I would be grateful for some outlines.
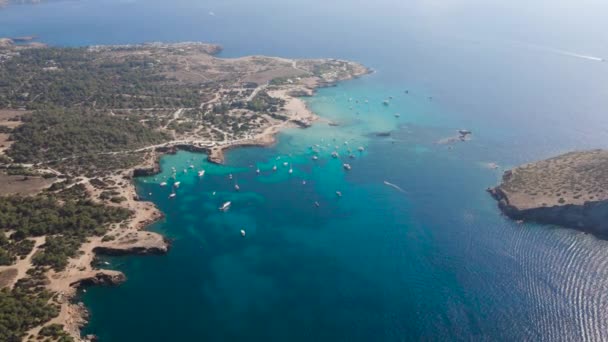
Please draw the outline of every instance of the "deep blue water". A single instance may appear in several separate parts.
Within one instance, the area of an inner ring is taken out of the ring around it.
[[[343,123],[339,128],[318,124],[309,129],[285,131],[274,148],[248,148],[229,152],[226,167],[207,165],[204,155],[184,153],[163,158],[164,174],[138,180],[139,194],[157,204],[167,218],[151,228],[175,240],[168,256],[112,258],[112,266],[126,273],[129,280],[118,288],[93,288],[82,298],[91,310],[91,321],[84,332],[97,334],[105,341],[292,340],[312,341],[497,340],[608,340],[607,243],[585,234],[552,226],[518,225],[502,217],[484,189],[498,182],[502,169],[569,150],[605,147],[608,136],[607,64],[587,57],[608,57],[606,14],[608,5],[589,0],[578,2],[513,1],[503,5],[472,0],[436,1],[379,1],[359,5],[350,1],[143,1],[89,0],[0,9],[0,36],[36,35],[49,44],[72,46],[94,44],[197,40],[221,43],[226,57],[255,54],[295,57],[335,57],[356,60],[376,69],[376,74],[320,91],[308,104],[320,115]],[[191,163],[208,171],[201,181],[192,173],[177,175],[182,184],[175,200],[167,200],[168,190],[157,186],[174,165],[179,171]],[[337,144],[343,156],[348,148],[367,147],[351,162],[354,170],[345,173],[339,161],[328,157]],[[449,147],[435,143],[463,127],[474,131],[474,140]],[[311,161],[310,144],[326,145],[318,162]],[[216,208],[227,199],[235,203],[228,213],[219,213]],[[235,193],[227,174],[232,173],[243,191]],[[394,130],[390,138],[376,137],[374,132]],[[483,167],[486,162],[498,162],[500,171]],[[380,103],[389,95],[394,97],[388,109]],[[294,174],[290,176],[282,162],[293,164]],[[400,186],[403,192],[383,184],[385,180]],[[274,164],[280,165],[277,174],[269,171]]]

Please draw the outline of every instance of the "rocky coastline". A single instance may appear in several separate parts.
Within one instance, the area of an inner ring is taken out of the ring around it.
[[[144,108],[137,112],[127,104],[121,115],[142,118],[158,112],[158,117],[167,121],[158,128],[166,134],[164,139],[150,140],[146,145],[107,151],[100,153],[116,167],[77,155],[54,160],[28,164],[31,168],[49,170],[63,179],[70,176],[73,180],[68,189],[82,189],[84,196],[97,203],[127,209],[132,213],[129,219],[109,226],[104,236],[90,236],[80,247],[76,256],[69,258],[67,266],[60,270],[44,270],[48,282],[44,287],[56,296],[50,301],[61,309],[58,316],[43,324],[27,331],[27,336],[37,336],[41,328],[54,324],[60,325],[74,340],[82,340],[80,329],[87,321],[87,311],[82,303],[74,304],[78,299],[78,289],[99,285],[114,286],[126,281],[126,276],[118,271],[103,268],[108,263],[96,257],[103,255],[117,256],[128,255],[161,255],[169,252],[170,242],[157,233],[145,231],[146,227],[164,216],[153,203],[139,200],[133,178],[156,175],[161,172],[160,159],[164,154],[174,154],[181,150],[206,154],[209,162],[223,165],[225,151],[239,147],[274,145],[278,132],[288,127],[308,128],[318,118],[300,97],[313,95],[317,88],[334,86],[339,82],[357,78],[372,71],[357,63],[332,59],[298,60],[259,56],[225,59],[211,57],[222,50],[219,45],[189,42],[171,44],[155,43],[137,45],[91,46],[86,52],[113,61],[137,57],[141,54],[154,57],[146,66],[175,81],[175,90],[187,93],[188,88],[203,81],[227,90],[222,92],[211,86],[202,95],[195,109],[181,104],[177,107]],[[252,105],[223,112],[223,119],[235,124],[221,129],[195,120],[199,108],[204,115],[239,101]],[[18,58],[20,51],[39,46],[31,41],[36,37],[19,37],[15,39],[0,39],[5,55],[0,55],[0,60]],[[9,287],[23,277],[30,266],[28,260],[16,266],[23,266],[9,282]],[[213,75],[212,81],[198,77],[196,70]],[[253,125],[246,130],[233,129],[243,122]],[[36,239],[36,250],[44,245],[45,237]],[[58,71],[58,65],[42,71]],[[90,169],[79,167],[83,159]],[[243,87],[254,83],[254,90]],[[59,54],[68,52],[56,49]],[[253,113],[258,118],[252,122]],[[117,115],[110,109],[110,115]],[[53,169],[47,166],[53,162]]]
[[[608,239],[608,192],[604,190],[608,184],[608,174],[604,171],[608,165],[608,151],[598,150],[568,153],[557,157],[521,166],[505,172],[501,184],[487,190],[493,198],[497,200],[499,209],[508,217],[514,220],[556,225],[591,233],[602,239]]]

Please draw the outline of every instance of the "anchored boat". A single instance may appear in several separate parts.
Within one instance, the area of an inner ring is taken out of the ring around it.
[[[226,211],[230,208],[231,204],[231,202],[229,201],[225,202],[219,209],[221,211]]]

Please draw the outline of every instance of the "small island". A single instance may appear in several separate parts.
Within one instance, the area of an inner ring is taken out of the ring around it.
[[[601,150],[568,153],[549,159],[524,165],[505,172],[502,183],[496,187],[487,190],[499,203],[499,207],[505,215],[513,219],[558,225],[592,233],[597,236],[604,239],[608,238],[608,151]]]

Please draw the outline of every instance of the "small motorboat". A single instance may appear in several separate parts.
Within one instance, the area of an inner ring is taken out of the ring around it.
[[[259,172],[261,172],[259,168],[257,170],[256,168],[256,173],[259,174],[261,173]]]
[[[316,207],[320,207],[320,206],[319,202],[315,201],[314,204]]]
[[[179,188],[179,187],[181,183],[181,182],[178,181],[173,184],[173,185],[175,188]]]
[[[205,173],[205,170],[200,170],[199,172],[198,170],[198,175],[199,177],[203,177]]]
[[[336,191],[336,195],[339,197],[342,197],[342,193],[340,191]]]
[[[273,171],[277,171],[277,167],[275,164],[272,169]]]
[[[346,163],[344,163],[343,166],[344,169],[348,171],[350,171],[352,168],[350,164]]]
[[[285,167],[289,165],[288,162],[284,162],[283,165],[284,167],[285,165]]]
[[[288,174],[293,174],[293,169],[291,165],[290,164],[290,168],[288,172],[290,173]]]
[[[229,179],[233,179],[233,175],[231,174],[229,174]]]
[[[237,184],[235,184],[234,187],[235,191],[240,191],[240,186]]]
[[[231,202],[229,201],[225,202],[219,209],[221,211],[226,211],[230,208],[231,204]]]
[[[240,232],[242,237],[245,237],[246,235],[246,231],[243,229],[241,229]]]
[[[318,156],[315,155],[311,158],[314,160],[318,160]]]
[[[331,155],[332,157],[333,158],[338,158],[339,156],[338,152],[334,151],[334,153],[333,151]]]
[[[176,193],[172,193],[169,195],[169,199],[175,198],[176,197]]]
[[[362,146],[360,146],[359,148],[358,146],[358,151],[361,152],[362,152],[366,149]]]
[[[167,184],[167,182],[161,182],[160,185],[161,187],[165,187]]]

